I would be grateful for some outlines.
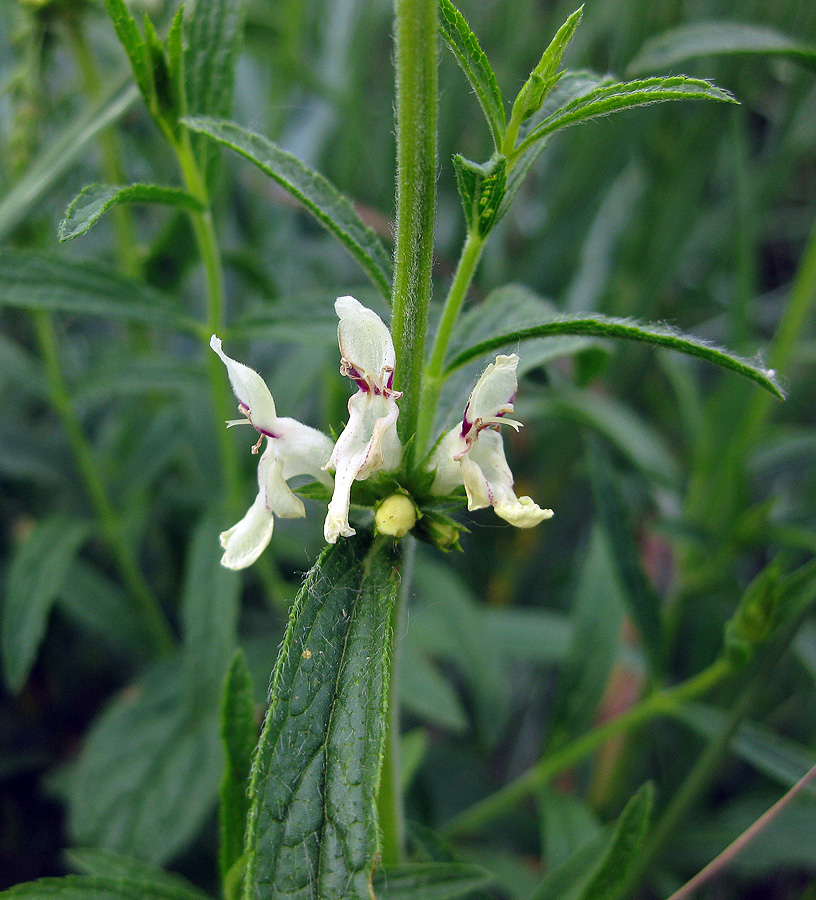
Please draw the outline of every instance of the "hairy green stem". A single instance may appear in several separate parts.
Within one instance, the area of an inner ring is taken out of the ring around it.
[[[84,484],[100,526],[104,539],[112,551],[120,575],[128,590],[132,602],[156,654],[168,653],[174,647],[174,638],[160,605],[151,590],[137,564],[130,547],[122,531],[121,524],[109,498],[95,460],[70,398],[60,365],[56,336],[50,315],[43,311],[35,311],[34,320],[39,347],[46,371],[51,401],[61,420],[69,441],[76,465]]]
[[[405,861],[405,823],[402,794],[400,717],[399,712],[399,680],[401,660],[401,639],[404,632],[406,607],[411,585],[416,542],[409,536],[404,542],[404,557],[400,586],[391,619],[390,667],[388,693],[388,715],[384,754],[377,802],[379,824],[382,837],[381,857],[383,866],[397,865]]]
[[[399,433],[404,444],[408,443],[416,431],[422,385],[428,310],[430,298],[435,210],[437,122],[438,11],[437,0],[394,0],[395,36],[397,167],[397,201],[395,262],[392,298],[392,331],[396,353],[395,389],[404,392],[400,404]],[[406,464],[409,469],[414,447],[410,444]]]
[[[732,672],[731,663],[719,658],[706,669],[679,685],[653,693],[619,716],[568,743],[550,755],[544,757],[523,775],[454,818],[443,827],[442,832],[446,837],[456,837],[476,830],[490,821],[508,812],[545,785],[558,774],[583,759],[612,737],[629,730],[657,716],[669,714],[680,705],[708,691]]]
[[[442,376],[446,355],[455,324],[474,276],[486,239],[471,230],[465,240],[451,285],[445,302],[428,364],[425,373],[424,387],[418,422],[416,444],[418,458],[422,457],[429,447],[436,409],[444,380]]]

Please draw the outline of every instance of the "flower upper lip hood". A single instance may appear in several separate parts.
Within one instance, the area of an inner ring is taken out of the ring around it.
[[[287,480],[298,475],[309,475],[331,488],[332,478],[324,469],[332,450],[332,441],[327,435],[294,419],[277,416],[274,400],[266,384],[257,372],[224,354],[221,340],[213,334],[210,345],[226,365],[232,388],[239,402],[239,410],[245,418],[228,422],[228,426],[250,423],[261,435],[251,451],[257,454],[265,437],[267,446],[259,461],[258,472],[259,494],[242,520],[219,536],[224,550],[222,564],[228,568],[241,569],[253,563],[269,543],[273,531],[275,515],[286,518],[304,517],[305,513],[303,502],[288,487]]]
[[[402,450],[396,428],[399,411],[396,401],[401,395],[392,388],[396,356],[390,332],[378,315],[361,304],[353,297],[345,296],[337,299],[335,309],[339,319],[338,336],[341,358],[340,372],[353,380],[358,389],[348,402],[349,419],[332,452],[326,467],[335,469],[335,486],[324,524],[324,536],[328,542],[335,543],[340,536],[352,536],[355,532],[348,520],[351,487],[355,480],[364,480],[377,471],[393,471],[400,465]]]
[[[428,469],[435,472],[432,490],[438,494],[448,494],[464,483],[470,511],[492,505],[498,515],[517,527],[531,527],[553,515],[552,510],[540,508],[530,497],[517,497],[513,489],[513,477],[505,457],[502,437],[499,431],[500,424],[507,424],[518,430],[522,424],[505,416],[514,410],[513,403],[518,386],[516,372],[519,356],[513,354],[497,356],[481,375],[466,404],[461,426],[457,425],[443,437],[428,462]]]

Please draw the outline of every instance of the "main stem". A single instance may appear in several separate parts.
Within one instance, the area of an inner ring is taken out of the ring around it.
[[[397,137],[397,204],[395,266],[392,296],[392,332],[396,353],[395,388],[403,392],[398,426],[401,439],[408,447],[406,465],[409,469],[414,447],[408,443],[415,433],[421,396],[428,309],[430,298],[435,208],[437,120],[438,11],[437,0],[394,0],[395,20],[396,129]]]
[[[556,775],[580,761],[612,737],[639,725],[655,716],[668,714],[681,704],[704,693],[731,673],[732,669],[728,661],[720,659],[697,675],[674,687],[653,693],[618,717],[574,740],[551,755],[544,757],[523,775],[450,821],[443,829],[444,837],[453,837],[472,832],[494,819],[506,813],[549,782]]]

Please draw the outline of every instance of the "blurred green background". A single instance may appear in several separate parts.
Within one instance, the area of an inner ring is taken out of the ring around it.
[[[403,700],[409,819],[432,828],[527,769],[542,752],[633,703],[644,686],[643,650],[627,617],[632,592],[646,591],[662,611],[664,683],[691,676],[719,653],[724,627],[750,581],[777,555],[785,573],[808,562],[816,550],[816,347],[812,311],[816,287],[816,65],[816,4],[800,0],[721,2],[589,0],[565,65],[620,76],[682,73],[715,81],[742,104],[676,103],[629,111],[566,131],[551,140],[486,249],[471,301],[512,281],[568,312],[589,311],[667,322],[748,356],[760,352],[778,368],[789,396],[783,405],[729,372],[633,344],[588,341],[529,370],[516,405],[525,430],[505,442],[519,489],[555,511],[554,519],[527,533],[503,526],[490,511],[465,515],[464,555],[419,548],[405,636]],[[70,200],[88,182],[119,180],[177,184],[174,162],[139,100],[123,100],[108,137],[83,130],[127,75],[126,61],[100,3],[6,1],[0,5],[0,230],[9,255],[0,260],[0,488],[4,685],[0,700],[0,887],[69,870],[65,847],[107,846],[173,866],[207,889],[215,879],[215,795],[219,774],[217,686],[236,641],[248,651],[261,706],[291,597],[322,544],[318,516],[278,523],[263,569],[238,578],[218,570],[217,530],[227,524],[204,347],[180,330],[71,312],[49,315],[66,392],[62,402],[44,360],[43,326],[6,288],[14,253],[33,250],[139,277],[189,315],[201,315],[203,284],[185,217],[156,206],[128,212],[136,240],[120,247],[113,216],[73,244],[58,245],[56,230]],[[395,203],[391,6],[383,0],[250,0],[235,81],[234,118],[303,158],[352,198],[365,219],[389,242]],[[353,259],[264,177],[237,156],[224,157],[213,196],[227,279],[229,347],[266,376],[281,413],[327,429],[345,420],[346,388],[338,378],[333,299],[344,292],[376,303]],[[729,682],[681,722],[659,720],[582,764],[516,813],[459,846],[496,874],[499,897],[529,897],[544,873],[597,834],[641,783],[652,778],[663,809],[741,692]],[[650,869],[643,896],[664,896],[707,862],[816,761],[816,624],[806,618],[769,680],[753,690],[749,727],[727,753]],[[442,48],[435,298],[443,297],[465,233],[450,157],[488,158],[490,135],[454,57]],[[816,864],[816,794],[792,806],[705,897],[789,898],[806,896]],[[189,658],[177,652],[157,664],[133,616],[115,554],[102,537],[66,426],[64,403],[71,406],[138,570],[208,677],[191,680]],[[573,6],[536,0],[460,0],[508,96],[513,96]],[[811,51],[703,55],[652,68],[643,45],[676,27],[711,19],[762,26],[810,47]],[[232,434],[247,502],[256,478],[246,435]],[[159,1],[143,4],[163,34],[175,8]],[[22,663],[18,611],[29,600],[40,612],[27,619]],[[133,696],[149,698],[135,710],[120,704]],[[635,560],[637,573],[620,573],[623,558]],[[787,340],[770,343],[785,320]]]

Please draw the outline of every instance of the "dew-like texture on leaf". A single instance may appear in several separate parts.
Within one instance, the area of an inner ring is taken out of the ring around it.
[[[246,891],[247,898],[332,898],[336,900],[367,900],[378,843],[375,802],[384,733],[390,615],[398,584],[397,562],[392,542],[360,535],[327,548],[309,574],[296,601],[272,681],[270,707],[256,757],[251,788],[252,809],[248,829]]]

